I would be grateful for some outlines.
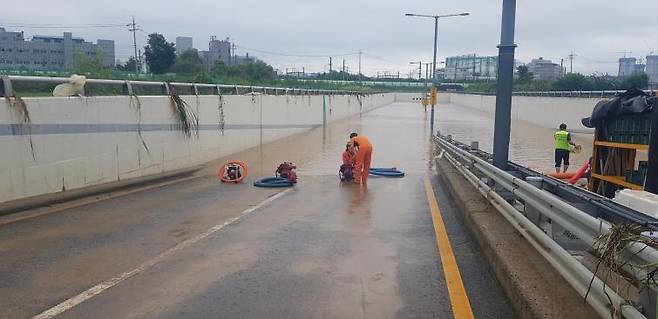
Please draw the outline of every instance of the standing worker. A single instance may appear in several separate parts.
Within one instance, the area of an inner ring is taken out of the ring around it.
[[[356,184],[366,184],[369,173],[371,162],[373,147],[369,140],[366,136],[360,136],[356,133],[351,133],[350,136],[351,142],[359,148],[356,155],[354,176]]]
[[[575,143],[571,141],[571,136],[567,129],[567,125],[563,123],[559,125],[559,130],[554,134],[555,146],[555,165],[556,173],[559,173],[562,162],[564,162],[564,167],[563,172],[567,171],[569,165],[570,145],[574,146],[576,148],[580,148]]]

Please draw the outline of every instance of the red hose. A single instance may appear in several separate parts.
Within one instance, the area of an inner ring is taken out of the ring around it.
[[[571,177],[568,181],[568,183],[573,185],[574,184],[583,176],[589,167],[590,163],[589,159],[588,161],[587,159],[583,164],[576,172],[573,177]]]

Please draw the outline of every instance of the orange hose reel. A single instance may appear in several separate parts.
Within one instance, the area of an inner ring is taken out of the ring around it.
[[[244,180],[248,173],[248,167],[246,163],[241,161],[231,160],[222,165],[218,172],[218,177],[221,182],[228,183],[239,183]]]

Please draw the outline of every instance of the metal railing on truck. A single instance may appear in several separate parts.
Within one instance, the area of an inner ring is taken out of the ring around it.
[[[641,305],[644,314],[631,303],[620,296],[540,228],[512,204],[516,202],[524,204],[524,210],[532,208],[573,234],[590,247],[594,247],[598,237],[611,229],[612,223],[604,217],[642,225],[650,229],[655,229],[658,221],[626,207],[594,194],[587,195],[564,185],[556,186],[559,182],[527,169],[519,169],[519,165],[510,163],[510,171],[501,170],[490,163],[490,154],[442,136],[433,136],[433,140],[441,152],[440,156],[445,157],[525,238],[564,278],[581,296],[587,295],[586,301],[604,318],[610,318],[611,309],[615,309],[626,318],[655,318],[656,287],[647,288],[636,303]],[[642,283],[653,274],[648,271],[646,265],[658,265],[658,251],[640,242],[629,242],[623,249],[617,262],[626,275]],[[594,206],[597,212],[606,212],[596,217],[586,211],[576,207],[586,202]],[[580,203],[566,201],[562,196],[564,193]]]
[[[154,81],[111,80],[109,79],[86,79],[85,84],[85,90],[99,86],[113,86],[121,89],[116,91],[120,95],[132,95],[136,94],[138,88],[150,88],[149,95],[169,95],[172,89],[176,89],[178,94],[189,94],[193,95],[206,94],[237,94],[258,93],[276,95],[365,95],[365,93],[357,91],[292,88],[218,84]],[[2,83],[0,86],[0,96],[8,97],[17,95],[14,87],[17,85],[55,85],[69,82],[70,78],[62,77],[18,76],[13,76],[0,76]],[[43,92],[52,92],[52,88]]]

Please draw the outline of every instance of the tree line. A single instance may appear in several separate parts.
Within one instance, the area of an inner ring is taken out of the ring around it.
[[[579,73],[572,73],[566,74],[554,80],[535,80],[532,72],[529,72],[528,66],[522,65],[517,67],[517,75],[514,81],[514,91],[591,91],[614,90],[626,90],[631,88],[648,89],[649,79],[645,73],[638,73],[625,77],[617,77],[608,75],[594,74],[586,75]],[[494,93],[496,89],[496,82],[471,82],[465,90],[472,92]]]

